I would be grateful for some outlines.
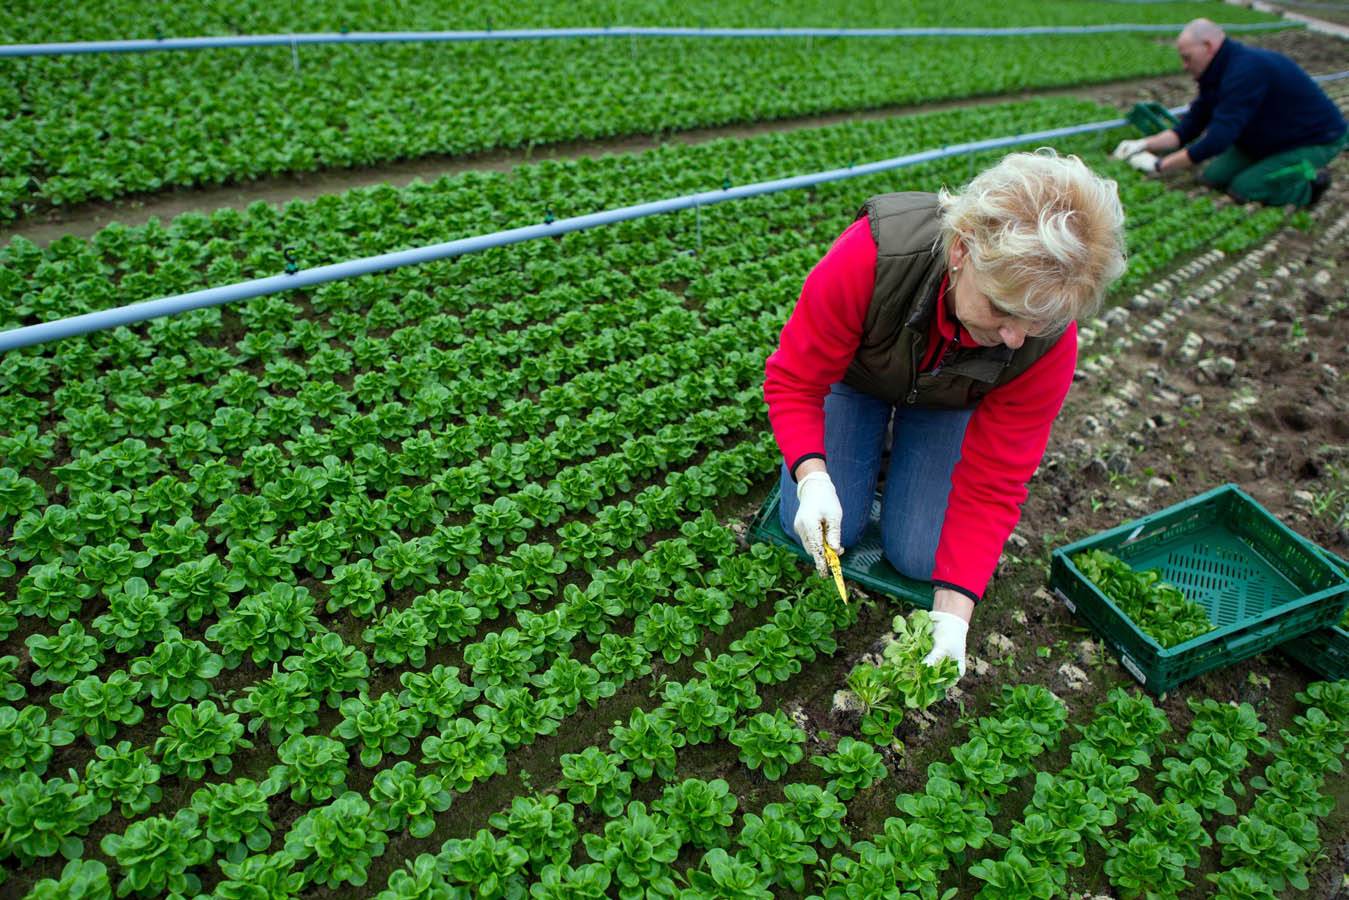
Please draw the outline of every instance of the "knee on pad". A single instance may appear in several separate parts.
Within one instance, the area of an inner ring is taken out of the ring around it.
[[[925,581],[931,578],[935,554],[896,540],[886,539],[883,543],[883,552],[886,559],[900,574],[908,578]]]

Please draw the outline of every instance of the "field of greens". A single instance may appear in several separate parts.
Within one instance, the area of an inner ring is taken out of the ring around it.
[[[290,47],[8,59],[0,58],[0,223],[59,207],[176,187],[232,183],[288,173],[369,166],[394,161],[769,120],[1169,73],[1177,68],[1170,42],[1151,34],[1005,38],[993,55],[984,39],[581,40],[303,47],[294,59]],[[130,22],[122,4],[105,4],[101,13],[82,3],[69,15],[36,3],[8,25],[9,40],[216,35],[322,30],[424,30],[519,26],[522,12],[512,7],[452,10],[344,4],[306,11],[304,22],[280,20],[274,7],[246,3],[225,17],[214,11],[167,10],[148,33],[143,15]],[[676,11],[649,3],[633,10],[592,2],[535,25],[910,26],[938,22],[934,3],[911,14],[859,10],[842,22],[818,3],[791,10],[761,2],[731,9],[704,3]],[[1047,3],[1023,2],[1024,17],[966,2],[960,25],[1081,24],[1121,21],[1111,3],[1061,4],[1061,15],[1046,14]],[[1193,14],[1192,5],[1173,3],[1130,8],[1129,22],[1181,23]],[[1222,10],[1224,22],[1270,21],[1269,16],[1235,8]]]
[[[1342,861],[1349,687],[1281,664],[1276,704],[1218,695],[1212,679],[1155,699],[1102,656],[1088,691],[1068,690],[1032,661],[979,662],[957,687],[954,663],[922,665],[932,640],[925,612],[854,589],[849,604],[793,554],[743,537],[782,464],[762,399],[763,367],[808,272],[871,194],[959,185],[1002,151],[630,222],[189,313],[0,354],[0,895],[21,898],[775,898],[934,900],[1075,897],[1308,897]],[[304,50],[300,73],[279,50],[0,62],[0,101],[1,218],[94,197],[399,158],[847,109],[1172,70],[1174,51],[1149,37],[912,43],[768,42],[707,47],[655,42]],[[1114,108],[1063,98],[994,104],[481,172],[284,204],[214,209],[41,245],[17,236],[0,248],[0,329],[639,202],[839,167],[960,142],[1115,118]],[[1249,209],[1143,177],[1106,156],[1124,131],[1056,142],[1117,181],[1128,213],[1129,269],[1109,297],[1116,308],[1203,260],[1243,258],[1275,236],[1322,227],[1324,216]],[[438,6],[330,2],[285,16],[271,3],[133,15],[113,2],[26,9],[0,29],[7,40],[336,29],[525,25],[521,5],[474,5],[461,22]],[[528,24],[888,25],[1185,20],[1199,4],[1025,3],[860,4],[836,20],[823,4],[624,8],[591,1],[529,15]],[[975,614],[971,655],[998,609],[1048,607],[1042,570],[1052,536],[1035,535]],[[1266,17],[1222,6],[1226,21]]]

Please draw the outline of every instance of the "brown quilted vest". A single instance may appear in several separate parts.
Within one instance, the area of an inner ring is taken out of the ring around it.
[[[935,408],[967,408],[975,405],[988,392],[1025,371],[1057,342],[1060,334],[1028,339],[1015,351],[1003,345],[992,347],[959,347],[933,372],[918,374],[918,367],[927,350],[929,328],[946,265],[939,239],[939,208],[936,195],[920,191],[879,195],[866,201],[858,216],[867,215],[877,250],[874,290],[858,349],[843,379],[849,386],[890,402]]]

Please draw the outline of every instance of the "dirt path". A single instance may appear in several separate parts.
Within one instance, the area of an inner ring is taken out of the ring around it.
[[[417,179],[427,182],[466,171],[508,171],[519,165],[542,159],[567,159],[611,153],[640,152],[671,141],[690,144],[862,120],[1043,97],[1074,97],[1099,101],[1122,110],[1141,100],[1157,100],[1173,106],[1193,98],[1193,83],[1183,74],[973,98],[916,106],[901,106],[686,131],[665,135],[639,135],[607,140],[565,142],[531,150],[496,151],[464,157],[429,157],[377,167],[303,173],[226,186],[195,189],[186,188],[106,202],[97,202],[49,212],[0,231],[0,247],[17,235],[44,246],[67,234],[86,238],[113,221],[134,227],[154,218],[167,221],[184,212],[207,212],[226,207],[241,209],[259,201],[275,205],[381,184],[402,187]],[[1329,36],[1297,31],[1253,37],[1249,40],[1288,54],[1312,73],[1319,74],[1349,69],[1349,45]]]

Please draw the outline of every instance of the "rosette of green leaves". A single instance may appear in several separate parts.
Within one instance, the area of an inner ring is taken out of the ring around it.
[[[1326,713],[1331,721],[1341,723],[1342,729],[1349,738],[1349,716],[1349,680],[1340,679],[1333,681],[1324,681],[1312,683],[1306,690],[1298,693],[1295,698],[1309,707],[1318,707]]]
[[[1240,867],[1206,875],[1206,879],[1218,886],[1213,896],[1215,900],[1278,900],[1278,896],[1267,880],[1259,873],[1250,869]]]
[[[246,653],[258,664],[280,661],[288,652],[302,647],[307,639],[321,628],[314,613],[314,600],[306,588],[285,583],[273,583],[266,592],[251,594],[221,616],[219,621],[206,629],[205,638],[222,646],[227,666],[234,669]]]
[[[1043,736],[1035,731],[1033,724],[1022,718],[1016,717],[995,718],[981,717],[970,730],[970,737],[977,737],[998,748],[1004,760],[1015,768],[1018,777],[1034,770],[1036,758],[1046,750]]]
[[[96,585],[81,577],[78,569],[56,562],[31,566],[19,583],[17,593],[17,610],[21,615],[43,617],[54,623],[65,622],[71,615],[79,612],[85,600],[93,596],[96,591]]]
[[[751,675],[754,669],[754,662],[745,653],[722,653],[713,659],[695,662],[694,668],[717,694],[721,703],[729,708],[744,711],[757,709],[763,702],[758,695],[755,681]]]
[[[374,657],[376,661],[395,666],[409,665],[418,669],[425,664],[427,650],[433,643],[434,637],[419,610],[409,607],[401,609],[387,609],[376,619],[375,623],[363,631],[362,639],[374,647]]]
[[[577,633],[583,634],[592,644],[597,643],[608,630],[611,623],[623,614],[624,606],[616,595],[593,583],[585,589],[571,583],[564,587],[562,605],[567,625]]]
[[[572,643],[577,631],[567,622],[565,610],[554,607],[546,611],[537,613],[525,608],[517,611],[517,622],[526,646],[530,648],[532,658],[536,665],[556,658],[570,656]]]
[[[1224,825],[1218,829],[1215,836],[1222,849],[1222,863],[1224,867],[1242,867],[1260,875],[1274,892],[1281,892],[1290,887],[1300,891],[1309,890],[1304,864],[1307,854],[1279,825],[1250,815],[1242,815],[1236,826]]]
[[[1165,712],[1160,710],[1147,695],[1131,694],[1121,687],[1109,691],[1106,700],[1095,707],[1093,719],[1086,725],[1076,725],[1084,740],[1108,759],[1137,766],[1150,765],[1150,752],[1160,737],[1171,729]]]
[[[740,759],[752,769],[762,769],[764,776],[770,780],[776,780],[782,776],[790,765],[800,761],[804,755],[805,732],[799,727],[780,709],[770,713],[760,713],[748,718],[738,727],[731,729],[729,740],[740,749]]]
[[[7,638],[17,629],[18,621],[13,605],[5,600],[0,599],[0,640]],[[0,558],[0,577],[7,577],[13,574],[13,565],[7,560]],[[3,663],[0,663],[0,684],[5,684],[5,679],[3,673]],[[0,659],[9,658],[17,659],[17,657],[0,657]],[[12,691],[6,684],[6,692]],[[10,699],[19,699],[19,697],[11,697]]]
[[[253,743],[243,737],[244,729],[237,714],[221,711],[211,699],[194,705],[178,704],[170,708],[154,750],[164,771],[170,774],[181,773],[190,780],[203,780],[208,762],[215,774],[222,775],[231,771],[234,751],[253,747]]]
[[[0,467],[0,522],[17,519],[28,511],[42,508],[47,502],[46,494],[33,479],[21,476],[14,468]],[[5,457],[11,456],[6,452]]]
[[[157,591],[170,602],[174,616],[185,616],[192,624],[216,616],[231,605],[231,595],[244,589],[246,582],[241,574],[225,567],[214,553],[198,559],[186,560],[162,571],[155,580]]]
[[[804,892],[805,881],[804,868],[815,864],[818,860],[817,854],[807,841],[801,827],[791,818],[783,805],[775,803],[765,806],[762,816],[747,812],[736,840],[743,849],[739,855],[742,860],[752,861],[757,869],[765,875],[769,884],[789,886],[798,893]]]
[[[704,679],[694,679],[684,682],[670,681],[664,686],[662,707],[667,711],[677,731],[684,735],[685,742],[690,745],[712,742],[733,719],[734,712],[722,703],[716,691],[711,688]]]
[[[528,594],[535,599],[547,599],[557,590],[558,576],[567,571],[566,561],[558,556],[555,548],[549,543],[521,544],[503,561],[523,576]]]
[[[363,558],[354,563],[335,566],[330,577],[323,583],[330,588],[325,608],[330,614],[349,608],[353,615],[364,618],[372,616],[376,607],[385,601],[384,581],[374,570],[370,559]]]
[[[54,747],[66,746],[74,741],[74,734],[63,727],[59,719],[51,725],[47,725],[47,710],[39,705],[31,705],[18,709],[8,705],[0,707],[0,771],[17,772],[28,770],[39,776],[45,772]]]
[[[168,633],[162,641],[157,643],[150,654],[131,660],[130,671],[138,679],[156,707],[166,707],[176,703],[204,699],[210,690],[211,682],[224,667],[224,659],[199,640],[184,638],[175,630]]]
[[[861,790],[884,778],[887,773],[882,757],[870,745],[846,736],[841,738],[836,749],[827,755],[811,757],[810,762],[823,770],[824,774],[831,776],[825,787],[842,800],[848,800]]]
[[[1319,707],[1311,707],[1302,715],[1294,717],[1295,730],[1281,729],[1280,736],[1284,742],[1280,757],[1299,764],[1309,769],[1338,773],[1343,771],[1342,759],[1345,748],[1345,727],[1342,723],[1331,720]]]
[[[498,839],[486,828],[480,830],[470,839],[450,839],[443,844],[439,856],[439,865],[450,885],[467,885],[476,896],[508,898],[523,897],[525,893],[525,878],[524,871],[529,859],[527,851],[506,838]]]
[[[595,669],[573,658],[558,656],[547,670],[531,678],[531,683],[540,690],[540,696],[556,702],[560,711],[567,715],[575,711],[583,701],[593,709],[599,699],[613,696],[617,688],[611,680],[603,679]]]
[[[430,853],[422,853],[412,860],[406,861],[403,868],[398,869],[390,874],[387,888],[375,896],[375,900],[449,900],[452,896],[450,887],[440,869],[438,858]]]
[[[934,762],[928,766],[928,780],[939,777],[947,778],[961,785],[963,789],[982,800],[990,813],[997,813],[998,805],[995,798],[1007,793],[1018,772],[1017,767],[1005,760],[1000,750],[983,739],[976,737],[951,749],[951,762]]]
[[[121,653],[131,653],[150,643],[156,643],[171,631],[176,632],[169,620],[170,606],[167,600],[151,592],[148,584],[141,576],[127,578],[119,590],[109,593],[108,611],[94,619],[93,626],[104,635],[103,645]]]
[[[813,661],[818,653],[833,654],[837,648],[833,633],[836,624],[829,614],[818,608],[820,598],[829,596],[822,591],[811,588],[792,600],[782,599],[776,602],[772,625],[780,628],[801,659],[806,662]],[[839,603],[836,592],[831,602],[836,608],[847,610],[853,607]]]
[[[571,805],[560,801],[556,795],[547,794],[528,797],[514,797],[508,810],[494,814],[488,822],[491,826],[504,834],[506,839],[527,852],[530,866],[536,872],[550,864],[562,864],[569,861],[578,836]]]
[[[921,794],[902,794],[896,798],[896,806],[909,816],[911,820],[927,826],[936,834],[947,852],[954,854],[963,853],[967,848],[980,849],[993,832],[993,826],[987,815],[984,803],[974,795],[963,790],[958,783],[945,776],[930,776]]]
[[[309,811],[299,818],[286,836],[284,850],[301,862],[312,859],[304,869],[305,883],[335,888],[345,883],[360,886],[366,882],[367,872],[374,858],[383,855],[388,837],[375,826],[370,805],[359,793],[347,791],[327,805]]]
[[[61,872],[59,879],[45,878],[37,882],[24,900],[105,900],[113,895],[106,866],[101,862],[92,860],[74,859],[67,862]]]
[[[603,900],[609,896],[608,891],[612,881],[612,876],[608,868],[600,863],[591,862],[575,868],[566,863],[546,865],[541,871],[537,882],[530,886],[530,896],[536,900]]]
[[[499,685],[511,686],[523,683],[532,671],[532,648],[518,628],[508,627],[500,631],[489,633],[480,641],[468,645],[464,650],[464,663],[472,668],[474,675],[474,683],[480,690]]]
[[[132,551],[126,540],[118,540],[106,545],[82,547],[79,552],[80,570],[84,579],[107,590],[123,584],[134,577],[137,571],[147,568],[153,562],[150,554],[143,551]]]
[[[451,719],[466,705],[480,697],[480,691],[475,687],[465,685],[458,679],[459,668],[438,664],[426,673],[406,671],[399,676],[403,689],[399,695],[400,705],[419,711],[429,722],[443,724]]]
[[[420,537],[402,541],[396,536],[387,536],[374,551],[374,564],[381,574],[386,576],[391,587],[397,591],[408,587],[417,590],[436,584],[439,579],[437,560],[430,545]]]
[[[76,552],[83,537],[77,517],[61,504],[50,504],[39,510],[29,510],[23,514],[13,528],[11,557],[21,562],[37,558],[47,560],[59,558],[66,552]]]
[[[616,551],[605,542],[602,533],[583,522],[574,520],[562,525],[556,532],[558,540],[558,552],[568,565],[576,565],[588,572],[593,573]]]
[[[366,691],[368,684],[369,666],[364,652],[345,643],[339,635],[331,631],[310,636],[300,654],[293,654],[285,659],[283,666],[288,670],[304,673],[309,680],[309,689],[318,697],[322,698],[330,708],[338,709],[345,694]]]
[[[189,870],[210,860],[214,852],[210,842],[202,834],[198,814],[190,809],[181,809],[171,818],[154,816],[132,822],[123,833],[106,835],[99,844],[103,852],[116,860],[123,875],[117,889],[119,897],[130,893],[147,894],[169,893],[194,894],[200,890],[200,879]]]
[[[269,742],[275,747],[292,735],[299,734],[318,723],[319,700],[310,691],[307,675],[303,671],[284,673],[278,672],[273,665],[273,672],[269,677],[253,683],[246,688],[242,696],[235,700],[232,707],[235,712],[248,717],[248,732],[255,735],[265,727]]]
[[[784,803],[791,817],[802,829],[808,841],[826,848],[849,844],[850,836],[842,821],[847,811],[846,806],[833,794],[816,785],[792,782],[783,788],[785,799]]]
[[[504,746],[511,747],[532,743],[536,737],[552,734],[557,730],[563,715],[560,705],[554,698],[541,696],[536,697],[525,687],[510,687],[492,686],[484,691],[483,698],[486,702],[475,706],[474,713],[483,721],[489,723],[493,731],[500,735]]]
[[[196,491],[194,485],[171,475],[164,475],[144,487],[134,491],[133,507],[151,520],[155,520],[166,517],[174,517],[191,514],[195,504]]]
[[[622,684],[650,673],[651,669],[650,655],[644,647],[641,641],[632,636],[609,633],[601,638],[599,647],[592,656],[592,662],[598,671],[612,676],[617,683]]]
[[[0,827],[0,843],[6,855],[14,855],[22,866],[31,865],[36,859],[60,853],[69,860],[82,855],[83,843],[76,835],[83,834],[91,823],[107,809],[107,804],[91,794],[81,792],[78,784],[58,778],[43,779],[29,770],[0,781]]]
[[[1085,859],[1080,849],[1081,837],[1079,833],[1053,822],[1041,813],[1028,812],[1022,821],[1014,824],[1006,837],[995,833],[989,840],[996,846],[1018,848],[1033,865],[1041,866],[1049,873],[1052,880],[1062,889],[1066,883],[1066,868],[1083,866]],[[1140,844],[1139,851],[1144,852]]]
[[[461,718],[456,718],[442,725],[439,733],[427,736],[422,743],[423,762],[432,767],[447,789],[458,792],[466,791],[476,781],[484,780],[506,771],[505,753],[501,736],[494,732],[489,723]]]
[[[94,745],[105,743],[116,733],[118,724],[133,725],[144,719],[144,709],[136,703],[142,693],[142,686],[123,669],[111,673],[106,680],[94,675],[87,676],[71,685],[59,694],[52,697],[52,704],[64,713],[58,720],[58,727],[71,732],[85,734]]]
[[[771,622],[751,631],[730,646],[731,653],[742,653],[753,663],[753,677],[761,683],[770,684],[785,681],[800,671],[801,665],[798,649],[789,636],[777,625]]]
[[[1091,838],[1102,846],[1106,845],[1104,829],[1114,824],[1117,818],[1115,809],[1101,790],[1082,781],[1045,772],[1037,772],[1031,806],[1057,825],[1070,829]],[[1146,799],[1140,795],[1138,802]]]
[[[671,584],[702,583],[702,572],[704,568],[697,555],[684,537],[661,540],[643,557],[660,576],[663,582]],[[707,575],[709,583],[721,584],[723,589],[751,607],[756,606],[763,598],[751,598],[737,594],[729,584],[723,583],[726,576],[720,568]],[[721,566],[733,566],[743,557],[730,557],[722,562]]]
[[[448,646],[456,645],[474,633],[483,616],[481,611],[465,592],[454,590],[433,590],[415,597],[410,607],[419,613],[431,631],[437,644]]]
[[[1040,738],[1045,748],[1055,748],[1067,723],[1068,711],[1066,705],[1047,688],[1041,685],[1020,684],[1015,686],[1004,685],[997,705],[1002,718],[1025,721]]]
[[[199,814],[207,838],[230,863],[240,863],[252,853],[259,853],[267,849],[271,841],[273,825],[268,813],[269,786],[245,778],[229,783],[208,784],[193,793],[189,807]]]
[[[232,493],[220,501],[205,523],[209,527],[214,528],[217,542],[233,548],[241,537],[268,540],[276,534],[275,525],[276,513],[266,499],[257,494]]]
[[[683,585],[675,592],[675,599],[680,603],[680,609],[690,617],[696,627],[720,634],[731,621],[734,602],[730,595],[717,588],[701,588],[690,585]]]
[[[1251,785],[1259,794],[1257,802],[1266,798],[1284,800],[1294,807],[1305,811],[1319,818],[1325,818],[1334,809],[1334,800],[1321,793],[1324,776],[1319,772],[1310,770],[1304,765],[1287,760],[1276,758],[1264,771],[1263,776],[1256,776],[1251,779]]]
[[[498,497],[491,505],[479,504],[473,507],[473,521],[478,527],[485,541],[498,551],[502,550],[506,544],[519,544],[524,541],[530,529],[534,527],[534,521],[524,514],[518,503],[508,497]]]
[[[1111,856],[1105,861],[1104,868],[1114,887],[1127,897],[1176,896],[1193,884],[1184,879],[1184,872],[1187,864],[1182,850],[1150,833],[1132,834],[1127,842],[1113,841],[1110,850]]]
[[[103,654],[98,639],[87,633],[79,620],[65,622],[55,635],[31,634],[24,640],[37,670],[30,678],[32,685],[36,687],[50,681],[68,685],[84,674],[94,671],[103,661]]]
[[[665,815],[667,824],[677,832],[682,844],[690,844],[705,848],[724,847],[729,843],[729,830],[738,801],[722,778],[708,781],[691,777],[678,784],[667,785],[660,796],[652,804],[652,809]]]
[[[289,787],[291,798],[298,803],[327,800],[346,791],[347,763],[347,749],[341,742],[322,735],[294,734],[282,743],[277,752],[280,764],[270,769],[268,781],[276,791]]]
[[[1207,810],[1220,815],[1231,816],[1236,814],[1236,805],[1224,790],[1230,777],[1226,771],[1216,767],[1205,758],[1199,758],[1187,761],[1175,758],[1166,758],[1162,763],[1163,769],[1157,773],[1157,780],[1167,786],[1164,791],[1165,799],[1175,802],[1188,801],[1200,810]]]
[[[1104,756],[1096,749],[1088,745],[1075,745],[1069,765],[1059,773],[1063,777],[1081,781],[1089,787],[1098,789],[1104,797],[1107,804],[1113,808],[1123,808],[1138,796],[1139,792],[1133,785],[1140,773],[1134,766],[1118,765]]]
[[[349,540],[330,517],[311,521],[302,522],[285,537],[286,546],[299,552],[300,561],[312,576],[319,578],[327,576],[330,568],[342,563],[350,546]]]
[[[680,844],[677,832],[648,815],[645,805],[638,801],[629,802],[625,816],[607,822],[602,835],[588,834],[582,838],[589,858],[607,866],[619,883],[618,896],[624,900],[635,900],[648,896],[648,891],[667,896],[674,894],[671,865],[678,856]]]
[[[865,898],[893,896],[901,900],[915,900],[916,896],[910,892],[895,894],[896,887],[899,882],[896,859],[891,852],[868,841],[864,841],[853,845],[852,850],[857,853],[856,857],[843,853],[836,853],[830,859],[828,871],[821,874],[827,883],[822,896],[828,900],[861,900]]]
[[[423,718],[417,711],[401,706],[394,692],[386,692],[373,700],[363,692],[356,697],[343,700],[339,708],[344,719],[333,729],[333,734],[349,745],[359,743],[361,764],[372,768],[378,765],[386,753],[398,756],[405,755],[411,748],[410,739],[417,737],[422,730]]]
[[[876,845],[890,854],[894,860],[896,881],[910,887],[919,897],[935,898],[942,873],[950,863],[938,833],[923,823],[891,817],[884,822],[882,833],[876,837]],[[949,890],[947,896],[953,895]]]
[[[591,745],[579,753],[561,755],[560,759],[561,775],[559,787],[566,792],[567,800],[575,804],[584,804],[610,817],[620,816],[631,794],[633,774],[622,767],[623,758]]]
[[[373,805],[373,823],[384,832],[401,832],[405,829],[415,838],[425,838],[435,829],[435,814],[450,809],[451,795],[444,788],[439,778],[431,775],[418,776],[412,763],[405,760],[376,774],[370,793],[370,799]]]
[[[219,866],[225,877],[216,886],[214,896],[223,900],[287,900],[298,895],[304,883],[304,873],[293,870],[298,861],[289,853],[283,850],[274,853],[249,856],[237,862],[220,859]]]
[[[616,723],[611,732],[610,748],[628,761],[629,767],[637,778],[644,781],[656,775],[665,780],[673,779],[677,748],[684,746],[685,736],[676,732],[667,710],[661,707],[650,713],[638,708],[632,710],[627,727]]]
[[[463,581],[464,586],[485,619],[493,618],[500,609],[513,609],[529,602],[529,596],[525,591],[524,575],[500,562],[476,565]]]
[[[774,895],[768,888],[769,876],[754,865],[731,856],[722,848],[715,848],[704,856],[698,868],[690,869],[685,876],[688,886],[679,893],[680,900],[719,900],[723,898],[736,898],[740,900],[770,900]]]
[[[206,532],[190,515],[183,515],[172,523],[156,521],[142,538],[146,550],[156,561],[157,567],[168,567],[169,563],[200,559],[203,555],[209,538]]]
[[[970,866],[969,873],[983,881],[985,885],[976,896],[977,900],[1049,900],[1058,894],[1059,889],[1046,868],[1031,863],[1019,848],[1013,846],[1001,860],[983,859]]]
[[[231,568],[243,577],[246,585],[256,591],[270,591],[280,584],[289,584],[296,579],[296,565],[300,559],[300,550],[286,545],[273,543],[273,538],[238,537],[232,540],[226,559]]]
[[[160,768],[153,760],[145,748],[135,747],[129,741],[123,740],[114,745],[106,743],[95,747],[95,758],[88,762],[85,769],[85,783],[89,792],[106,802],[117,801],[122,815],[129,819],[146,811],[161,799],[162,793],[159,787]]]
[[[634,625],[634,633],[650,652],[661,654],[667,663],[673,663],[695,651],[700,643],[702,635],[691,617],[676,605],[656,605],[641,614]]]

